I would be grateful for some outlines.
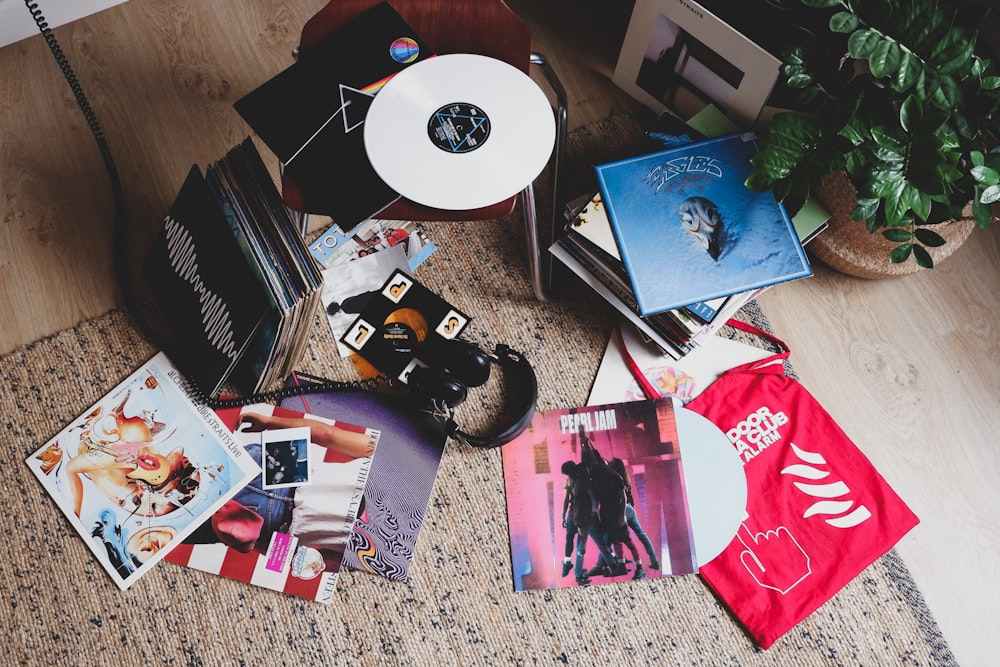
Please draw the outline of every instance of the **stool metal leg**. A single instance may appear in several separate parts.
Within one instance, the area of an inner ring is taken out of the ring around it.
[[[530,58],[530,64],[539,66],[556,96],[556,135],[552,161],[552,208],[550,220],[550,241],[554,241],[562,232],[561,216],[562,194],[559,187],[561,171],[565,153],[565,145],[568,123],[568,108],[566,92],[553,69],[543,54],[534,51]],[[532,273],[533,285],[536,297],[541,301],[549,301],[553,295],[553,268],[551,258],[546,258],[541,247],[542,240],[539,235],[536,206],[533,187],[530,183],[521,194],[529,254],[529,265]]]

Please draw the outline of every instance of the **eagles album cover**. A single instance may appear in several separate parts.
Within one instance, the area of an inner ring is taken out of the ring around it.
[[[743,185],[751,170],[750,158],[757,152],[757,142],[752,132],[715,138],[595,167],[604,203],[622,259],[630,276],[640,313],[644,316],[813,274],[788,213],[770,192],[753,192]]]

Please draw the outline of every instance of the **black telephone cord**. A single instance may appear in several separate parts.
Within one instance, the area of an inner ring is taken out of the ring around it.
[[[110,180],[115,209],[113,249],[117,279],[125,300],[126,312],[137,328],[153,344],[169,352],[170,346],[149,323],[143,315],[132,281],[126,269],[125,237],[126,219],[123,192],[118,170],[105,135],[84,91],[67,58],[37,4],[34,0],[25,0],[25,4],[69,85],[95,139]],[[223,399],[210,396],[194,382],[189,382],[189,389],[195,401],[216,409],[240,407],[256,403],[271,403],[296,395],[336,391],[359,390],[377,391],[396,385],[389,378],[379,377],[374,379],[351,381],[320,380],[308,384],[294,386],[232,398]]]

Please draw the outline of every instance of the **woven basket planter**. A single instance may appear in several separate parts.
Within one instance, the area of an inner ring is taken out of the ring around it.
[[[816,199],[830,212],[829,228],[823,231],[806,246],[810,254],[837,271],[864,279],[877,279],[910,274],[922,270],[912,259],[899,264],[889,262],[889,254],[897,244],[888,241],[880,233],[870,234],[864,223],[850,220],[850,215],[855,206],[854,196],[855,189],[844,172],[834,172],[825,178],[822,187],[815,192]],[[971,216],[971,204],[962,212],[967,216],[960,219],[943,222],[932,228],[947,241],[941,247],[927,249],[936,265],[954,253],[969,236],[977,224]]]

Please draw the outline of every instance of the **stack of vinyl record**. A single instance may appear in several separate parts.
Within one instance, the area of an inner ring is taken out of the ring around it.
[[[194,165],[165,219],[163,230],[147,256],[144,269],[160,311],[164,315],[176,349],[171,352],[182,371],[208,394],[215,394],[227,383],[256,391],[284,380],[299,360],[320,301],[321,273],[291,218],[253,142],[248,138],[206,169],[204,178]]]
[[[584,195],[566,205],[566,214],[568,221],[561,236],[555,240],[549,252],[619,311],[621,315],[671,358],[679,359],[696,347],[705,337],[713,335],[736,311],[760,291],[751,290],[646,315],[641,314],[634,294],[631,279],[622,260],[611,224],[607,216],[601,194],[597,192]],[[637,155],[654,152],[668,147],[705,139],[704,135],[671,114],[662,114],[633,153]]]

